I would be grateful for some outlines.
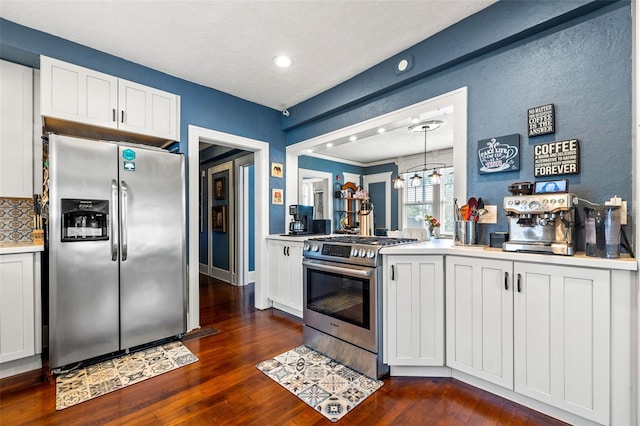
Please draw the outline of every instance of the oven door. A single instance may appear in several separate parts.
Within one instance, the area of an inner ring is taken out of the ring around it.
[[[377,354],[377,322],[378,315],[377,311],[379,268],[368,267],[309,259],[305,258],[303,262],[303,274],[304,278],[303,293],[303,320],[306,325]]]

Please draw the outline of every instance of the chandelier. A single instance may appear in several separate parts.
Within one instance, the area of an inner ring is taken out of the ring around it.
[[[422,167],[423,174],[421,175],[426,176],[427,166],[435,166],[446,167],[446,164],[442,163],[427,163],[427,132],[438,129],[444,122],[440,120],[426,120],[408,127],[408,129],[413,132],[424,132],[424,162],[422,166],[417,166],[409,168],[405,173],[407,173],[419,167]],[[436,167],[433,167],[433,171],[429,175],[430,180],[433,185],[441,184],[441,176]],[[411,187],[420,186],[422,183],[422,177],[416,171],[413,177],[409,178],[409,184]],[[400,189],[404,187],[405,182],[400,173],[393,181],[393,185],[395,189]]]

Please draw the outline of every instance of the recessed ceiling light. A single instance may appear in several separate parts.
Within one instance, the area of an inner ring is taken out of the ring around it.
[[[333,147],[333,143],[329,142],[331,143],[327,143],[326,146],[328,148],[329,148]]]
[[[292,59],[287,56],[281,55],[273,58],[274,63],[279,67],[284,68],[288,67],[292,65]]]
[[[352,142],[357,140],[357,136],[354,135],[350,137],[349,140]]]
[[[412,124],[416,124],[420,122],[420,118],[418,117],[413,117],[411,121]]]
[[[383,133],[385,132],[385,128],[381,127],[377,129],[378,133]]]
[[[313,153],[313,149],[307,149],[307,153]]]

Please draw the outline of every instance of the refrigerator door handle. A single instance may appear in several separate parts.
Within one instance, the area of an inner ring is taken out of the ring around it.
[[[112,261],[118,261],[118,235],[115,218],[117,217],[118,193],[118,185],[115,179],[111,181],[111,200],[110,217],[110,221],[109,225],[111,230],[111,249]]]
[[[122,262],[127,260],[128,243],[127,240],[127,211],[128,187],[125,181],[123,179],[121,182],[121,211],[120,220],[121,242],[122,251],[121,258]]]

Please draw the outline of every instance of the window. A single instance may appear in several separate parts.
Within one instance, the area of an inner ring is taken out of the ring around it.
[[[440,236],[453,236],[454,225],[453,206],[454,191],[453,180],[454,178],[453,167],[446,167],[437,169],[442,176],[440,184],[433,185],[429,177],[433,169],[429,169],[417,172],[418,176],[422,176],[421,185],[414,187],[410,186],[410,180],[416,172],[404,173],[405,185],[402,195],[403,202],[402,207],[402,216],[403,218],[402,227],[407,228],[424,226],[424,217],[426,213],[437,218],[441,222],[440,231]]]

